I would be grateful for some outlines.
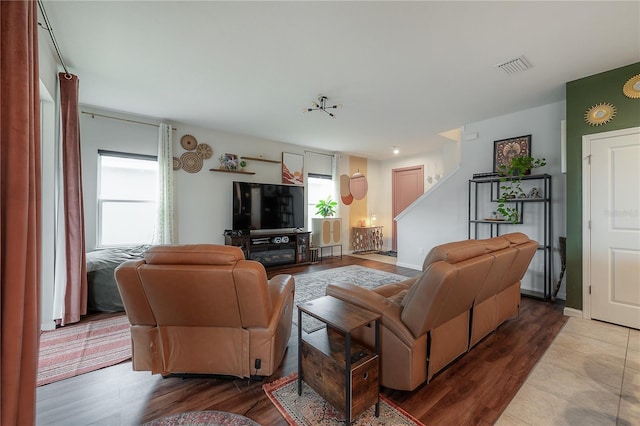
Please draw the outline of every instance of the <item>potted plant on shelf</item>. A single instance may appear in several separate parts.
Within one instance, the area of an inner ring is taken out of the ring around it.
[[[226,170],[226,160],[224,155],[220,155],[220,157],[218,158],[220,165],[220,167],[218,167],[222,170]]]
[[[239,163],[240,169],[240,171],[245,171],[245,168],[247,164],[245,160],[241,160]]]
[[[532,169],[545,166],[546,162],[545,158],[538,159],[528,156],[519,156],[512,159],[508,164],[498,167],[498,172],[500,175],[500,182],[498,204],[496,211],[500,213],[505,220],[514,223],[519,223],[520,215],[517,205],[513,207],[506,204],[512,202],[516,199],[526,198],[526,195],[521,186],[521,182],[523,177],[530,174]]]
[[[316,213],[324,218],[333,216],[336,212],[335,209],[337,205],[336,201],[331,200],[331,196],[329,196],[324,200],[320,200],[316,205],[317,210]]]

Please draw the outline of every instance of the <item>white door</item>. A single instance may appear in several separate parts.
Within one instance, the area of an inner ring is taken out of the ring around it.
[[[589,184],[583,189],[588,200],[586,219],[590,219],[590,229],[587,221],[587,232],[582,236],[587,241],[585,253],[588,257],[585,261],[585,278],[589,280],[586,284],[591,286],[590,305],[590,314],[591,318],[640,329],[640,128],[584,136],[583,141],[583,151],[585,155],[585,182]]]

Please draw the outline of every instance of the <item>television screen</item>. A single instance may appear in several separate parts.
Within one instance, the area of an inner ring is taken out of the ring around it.
[[[304,228],[305,224],[304,213],[304,186],[237,182],[233,183],[233,230],[275,230]]]

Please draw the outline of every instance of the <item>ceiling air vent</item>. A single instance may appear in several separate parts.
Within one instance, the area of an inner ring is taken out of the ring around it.
[[[504,73],[509,74],[515,74],[526,70],[532,67],[522,55],[521,57],[511,60],[501,64],[496,65],[497,68],[501,69]]]

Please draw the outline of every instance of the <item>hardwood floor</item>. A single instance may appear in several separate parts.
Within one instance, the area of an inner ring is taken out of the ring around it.
[[[206,377],[196,378],[165,378],[145,372],[133,372],[128,362],[37,388],[37,425],[137,425],[166,415],[195,410],[216,410],[232,412],[244,415],[263,425],[288,425],[263,391],[261,385],[297,371],[297,331],[294,326],[284,361],[276,373],[262,382],[244,380]],[[401,407],[426,424],[489,425],[495,422],[525,380],[527,376],[566,321],[560,305],[523,298],[519,318],[506,323],[433,379],[413,392],[405,392],[383,389],[383,393]],[[416,275],[417,271],[392,265],[344,255],[343,259],[334,258],[312,265],[292,267],[268,272],[270,277],[278,273],[298,274],[354,264],[409,276]]]

